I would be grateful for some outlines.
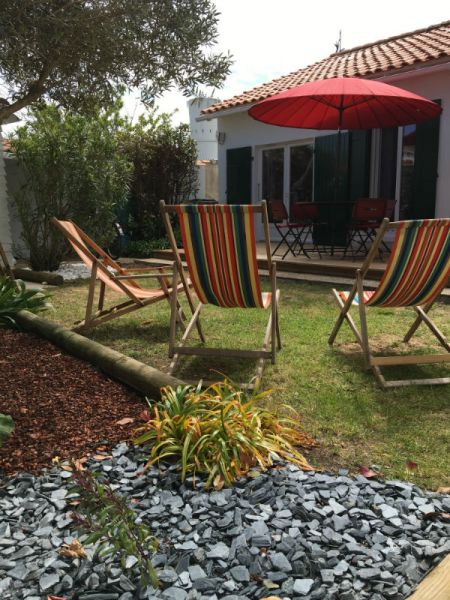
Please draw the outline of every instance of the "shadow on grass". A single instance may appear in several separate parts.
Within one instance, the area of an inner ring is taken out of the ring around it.
[[[141,344],[147,344],[151,343],[160,344],[168,343],[169,337],[169,325],[149,321],[141,323],[116,320],[113,325],[101,325],[85,332],[86,336],[100,343],[107,344],[112,341],[121,340],[132,340]]]
[[[221,381],[226,378],[238,384],[245,384],[250,382],[255,376],[257,365],[256,360],[248,359],[243,361],[235,358],[213,357],[194,357],[182,356],[179,360],[174,375],[184,380],[193,381],[202,379],[208,382],[214,382]]]
[[[413,339],[408,343],[404,343],[401,337],[387,334],[382,336],[374,336],[370,343],[371,349],[374,356],[391,356],[395,357],[430,354],[440,354],[443,350],[437,345],[432,346],[423,340]],[[450,376],[450,366],[443,364],[427,364],[412,365],[382,366],[382,373],[386,380],[402,380],[440,378]],[[349,365],[373,377],[371,368],[366,369],[363,354],[360,346],[355,342],[334,344],[335,357],[344,364]],[[413,386],[417,390],[419,386]]]

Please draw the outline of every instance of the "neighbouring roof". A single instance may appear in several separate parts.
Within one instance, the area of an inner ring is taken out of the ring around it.
[[[442,23],[361,46],[331,54],[330,56],[309,66],[254,88],[241,94],[215,104],[201,111],[204,116],[224,110],[237,107],[258,101],[306,82],[335,77],[364,77],[368,78],[400,70],[407,70],[412,67],[416,68],[424,63],[437,62],[450,56],[450,20]]]
[[[10,152],[11,150],[11,143],[9,139],[3,139],[1,140],[3,152]]]

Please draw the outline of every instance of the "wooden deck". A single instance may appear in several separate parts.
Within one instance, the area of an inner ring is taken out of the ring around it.
[[[317,253],[311,253],[311,259],[303,255],[294,257],[291,253],[284,260],[280,259],[285,250],[280,248],[275,259],[277,263],[277,272],[280,277],[286,276],[286,278],[295,279],[304,279],[329,281],[334,280],[340,281],[345,279],[354,280],[356,270],[362,265],[364,257],[353,260],[350,256],[343,258],[342,252],[337,253],[333,256],[323,254],[321,259]],[[379,281],[386,265],[381,261],[373,264],[368,276],[369,280]],[[264,243],[257,243],[258,259],[258,266],[263,271],[267,271],[267,261],[265,257],[265,247]],[[170,250],[160,250],[154,252],[154,260],[159,260],[164,262],[172,260],[172,254]],[[142,259],[144,262],[149,263],[149,259]],[[275,244],[272,244],[272,248],[275,248]]]
[[[304,256],[294,256],[290,253],[283,261],[281,257],[284,252],[280,247],[279,254],[274,258],[277,262],[277,276],[281,279],[301,280],[315,282],[321,282],[333,285],[347,285],[353,283],[357,269],[361,266],[364,260],[363,255],[352,260],[351,256],[343,257],[342,251],[338,251],[334,256],[323,254],[321,259],[317,253],[311,253],[311,259]],[[376,287],[386,267],[387,255],[385,261],[379,260],[374,262],[369,270],[366,281],[366,287]],[[170,264],[173,260],[172,252],[168,250],[156,250],[152,259],[136,259],[136,262],[147,265]],[[262,274],[267,274],[267,261],[265,257],[265,243],[257,243],[259,269]],[[444,290],[443,295],[450,298],[450,287]],[[276,244],[272,243],[272,249]]]
[[[450,600],[450,555],[448,555],[438,566],[434,568],[420,584],[414,593],[410,596],[408,600]]]

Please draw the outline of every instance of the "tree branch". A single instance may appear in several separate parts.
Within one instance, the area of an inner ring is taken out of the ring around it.
[[[36,81],[31,84],[28,91],[24,96],[9,104],[0,106],[0,126],[8,118],[23,108],[29,105],[41,97],[45,90],[45,81],[50,73],[51,71],[51,66],[48,60],[43,66],[41,73]]]

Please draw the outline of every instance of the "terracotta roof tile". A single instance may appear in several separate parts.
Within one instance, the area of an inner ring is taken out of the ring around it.
[[[334,77],[344,76],[368,77],[447,57],[450,57],[450,20],[440,24],[378,41],[373,43],[338,52],[309,66],[276,79],[206,108],[201,112],[205,115],[255,102],[305,82]]]

